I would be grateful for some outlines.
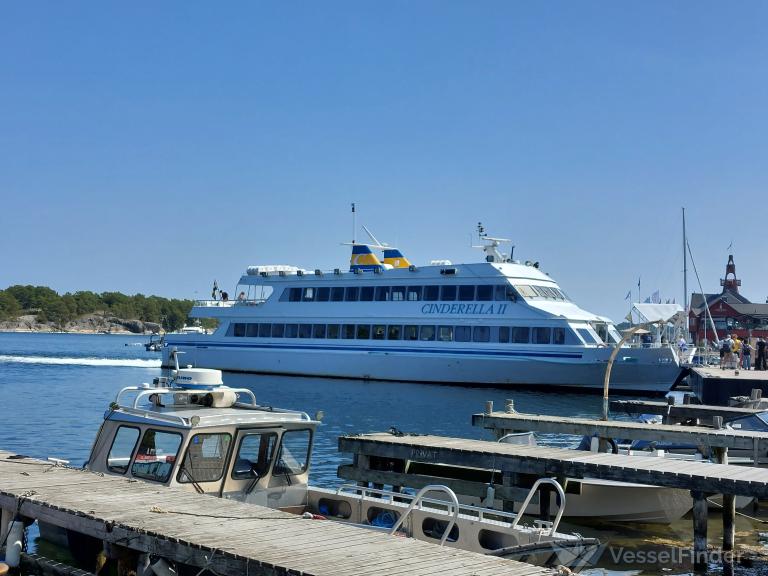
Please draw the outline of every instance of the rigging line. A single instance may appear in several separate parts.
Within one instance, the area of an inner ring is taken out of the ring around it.
[[[691,261],[698,284],[702,295],[702,299],[705,307],[706,313],[708,316],[712,326],[714,334],[715,343],[719,346],[720,342],[714,322],[711,316],[706,298],[695,263],[690,245],[687,241],[687,246]],[[706,317],[705,320],[706,323]]]

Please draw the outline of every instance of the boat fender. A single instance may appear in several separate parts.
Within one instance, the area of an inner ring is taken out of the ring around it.
[[[20,564],[21,555],[23,547],[24,533],[24,522],[18,517],[9,524],[8,533],[6,538],[7,542],[5,562],[10,568],[18,568]]]
[[[327,517],[320,514],[316,514],[309,512],[305,512],[302,514],[302,518],[306,519],[321,520],[327,520]]]
[[[485,498],[481,501],[481,506],[488,508],[492,508],[494,503],[495,497],[495,487],[490,483],[487,487],[486,494]]]

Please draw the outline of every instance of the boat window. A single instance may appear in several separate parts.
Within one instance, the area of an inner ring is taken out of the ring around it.
[[[387,338],[390,340],[400,340],[402,335],[402,326],[398,325],[389,325],[388,330]]]
[[[271,324],[269,323],[261,323],[260,325],[259,323],[259,328],[258,333],[259,337],[270,337],[271,333]]]
[[[303,430],[288,430],[283,434],[278,458],[274,471],[275,475],[295,475],[303,473],[307,470],[309,459],[311,444],[311,431],[307,429]]]
[[[539,297],[537,293],[531,286],[527,285],[517,285],[517,284],[513,286],[522,297],[531,299]]]
[[[444,341],[449,342],[453,340],[453,326],[438,326],[438,341]]]
[[[312,331],[312,324],[301,323],[303,324],[299,324],[299,328],[298,337],[301,338],[310,338]]]
[[[313,332],[312,334],[313,338],[321,339],[326,337],[326,324],[313,324]]]
[[[364,286],[360,288],[360,301],[373,301],[374,297],[374,287],[370,286]]]
[[[260,477],[266,474],[269,470],[277,441],[277,435],[271,432],[269,433],[248,433],[242,437],[232,473],[232,478],[237,479],[251,479],[255,476]]]
[[[370,339],[370,325],[357,325],[356,338],[359,339]]]
[[[169,479],[176,460],[182,439],[181,434],[151,429],[145,431],[135,456],[131,470],[132,476],[163,483]]]
[[[280,302],[285,302],[289,301],[290,297],[290,292],[291,288],[289,287],[285,287],[287,288],[284,288],[282,293],[279,299]]]
[[[405,286],[395,286],[391,288],[391,301],[405,301]]]
[[[403,340],[409,340],[413,341],[418,340],[418,326],[414,325],[406,325],[403,329]]]
[[[233,335],[236,337],[245,337],[246,331],[246,324],[244,323],[234,323],[233,326]]]
[[[555,327],[552,331],[552,343],[560,345],[565,344],[565,329],[561,327]]]
[[[285,326],[284,324],[272,324],[272,329],[271,336],[274,338],[281,338],[284,336]]]
[[[330,287],[321,287],[317,289],[316,301],[326,302],[329,301],[330,295]]]
[[[376,293],[375,297],[376,301],[386,301],[390,300],[390,287],[386,286],[381,286],[376,288]]]
[[[132,455],[137,443],[140,433],[139,428],[124,426],[120,426],[116,433],[111,447],[107,457],[107,469],[112,472],[123,474],[127,472]]]
[[[439,286],[435,285],[429,285],[424,287],[423,292],[423,300],[428,301],[439,301]]]
[[[327,338],[332,339],[338,339],[340,336],[340,324],[329,324],[327,327]]]
[[[530,329],[527,327],[514,327],[512,330],[512,343],[529,343],[529,335]]]
[[[475,299],[475,285],[463,285],[458,287],[458,299],[461,301],[471,301]]]
[[[435,326],[420,326],[420,334],[419,339],[423,341],[431,341],[435,339]]]
[[[188,483],[211,482],[221,479],[228,454],[231,440],[230,433],[204,433],[194,435],[189,443],[177,477],[178,483]]]
[[[359,297],[359,287],[345,287],[345,301],[358,301]]]
[[[598,344],[597,340],[592,333],[592,332],[585,328],[577,328],[576,330],[578,334],[579,334],[586,344]]]
[[[456,297],[457,287],[454,285],[450,285],[446,286],[442,286],[441,290],[441,294],[440,301],[455,301]]]
[[[485,326],[475,326],[473,329],[473,342],[490,342],[490,331],[489,327]]]
[[[315,297],[315,288],[313,287],[305,287],[303,290],[302,301],[314,301]]]
[[[550,342],[551,329],[543,327],[534,327],[533,330],[533,337],[532,342],[536,344],[549,344]]]
[[[301,297],[302,289],[298,287],[292,287],[294,288],[290,288],[290,293],[289,300],[292,302],[297,302],[301,301]]]
[[[456,326],[454,329],[454,340],[457,342],[467,342],[471,341],[471,326]]]
[[[489,285],[477,285],[477,295],[476,299],[479,301],[489,301],[493,300],[493,286]]]
[[[285,327],[285,337],[288,338],[296,338],[298,335],[298,324],[286,324]]]
[[[372,331],[372,336],[374,340],[382,340],[385,338],[386,330],[386,325],[374,325]]]
[[[246,325],[246,337],[257,337],[258,335],[259,324],[251,323],[250,323]]]
[[[407,301],[417,301],[421,300],[421,293],[422,289],[421,286],[408,286],[407,289]]]
[[[510,339],[510,328],[506,326],[502,326],[498,328],[498,341],[501,343],[509,343]]]
[[[343,338],[346,339],[354,339],[355,337],[355,325],[353,324],[344,324],[343,327]]]
[[[331,301],[338,302],[344,300],[344,287],[333,287],[331,290]]]

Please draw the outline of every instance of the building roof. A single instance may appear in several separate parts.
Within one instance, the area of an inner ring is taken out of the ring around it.
[[[692,312],[696,315],[700,315],[704,310],[704,298],[706,298],[706,303],[710,308],[716,303],[721,300],[734,308],[739,305],[764,306],[764,305],[753,304],[746,298],[736,292],[727,289],[720,293],[711,294],[693,293],[691,296],[690,307]]]

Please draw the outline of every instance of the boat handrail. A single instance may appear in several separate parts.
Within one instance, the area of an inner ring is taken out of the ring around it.
[[[175,424],[179,424],[185,427],[189,426],[189,422],[181,416],[173,414],[152,411],[146,409],[127,406],[117,406],[118,409],[128,414],[161,420],[164,420]]]
[[[263,298],[255,298],[253,299],[246,299],[240,300],[236,299],[223,301],[224,300],[214,300],[210,299],[200,300],[194,300],[194,307],[222,307],[245,306],[254,306],[262,304],[267,300]]]
[[[555,479],[549,478],[541,478],[535,481],[524,501],[521,505],[519,513],[512,523],[511,528],[516,528],[531,500],[541,484],[549,484],[554,486],[560,498],[560,505],[554,521],[549,528],[548,536],[553,535],[556,531],[564,512],[566,499],[564,491],[561,485]],[[549,497],[549,493],[544,493],[542,497]]]
[[[133,400],[132,408],[139,408],[138,404],[141,399],[156,394],[169,394],[182,392],[193,393],[205,393],[212,390],[191,390],[187,388],[173,387],[159,387],[129,386],[121,389],[117,394],[114,403],[122,407],[120,400],[124,393],[131,392],[139,392]],[[244,388],[231,388],[224,386],[220,386],[216,388],[235,392],[237,394],[244,394],[250,397],[250,405],[243,402],[236,402],[244,405],[259,408],[254,394],[251,390]],[[308,415],[304,414],[309,419]]]
[[[299,415],[302,420],[312,421],[312,419],[307,412],[268,406],[263,406],[255,404],[247,404],[239,402],[235,402],[235,407],[247,409],[252,409],[281,414],[292,414]]]
[[[459,512],[459,503],[456,494],[448,486],[442,485],[427,485],[418,491],[409,505],[407,509],[399,518],[390,530],[390,535],[394,534],[417,505],[421,504],[424,494],[431,491],[439,491],[444,493],[451,499],[452,513],[450,521],[445,529],[440,542],[440,546],[443,546],[455,524],[458,518]],[[451,507],[449,507],[449,513],[451,513]]]

